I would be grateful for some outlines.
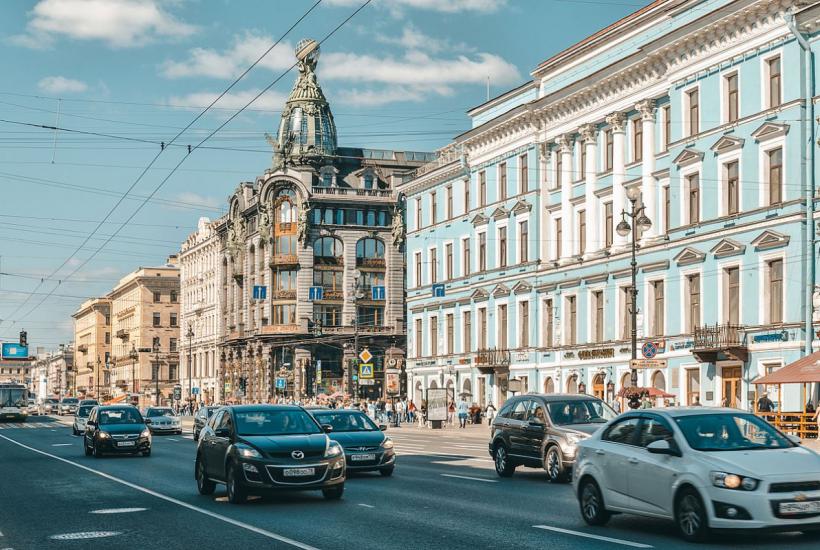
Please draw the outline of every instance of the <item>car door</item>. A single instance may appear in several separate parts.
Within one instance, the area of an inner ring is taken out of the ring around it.
[[[524,435],[526,439],[528,455],[535,461],[543,464],[543,459],[542,452],[547,430],[547,418],[545,409],[543,404],[536,400],[531,400],[530,405],[528,409],[526,422],[523,427]]]
[[[630,489],[628,479],[628,472],[636,453],[639,449],[635,445],[641,418],[637,416],[630,416],[619,420],[607,427],[601,437],[601,442],[593,451],[596,457],[595,461],[602,478],[601,488],[604,493],[604,500],[609,506],[627,509],[631,509],[632,503],[629,495]]]
[[[214,476],[221,475],[220,471],[221,467],[215,453],[215,441],[216,437],[214,432],[225,411],[219,411],[203,429],[200,436],[200,444],[201,454],[205,463],[205,468],[209,476]]]
[[[642,421],[638,431],[637,445],[638,451],[634,460],[630,458],[628,470],[628,478],[629,492],[636,510],[644,513],[666,517],[673,517],[673,500],[672,487],[682,466],[682,457],[650,453],[645,449],[650,443],[660,440],[667,440],[673,449],[680,449],[670,425],[659,415],[647,414],[642,416]]]
[[[528,412],[531,403],[531,399],[522,399],[515,403],[509,416],[505,430],[508,434],[510,445],[510,455],[515,456],[517,460],[531,460],[526,429]]]
[[[226,479],[227,473],[224,468],[226,455],[234,434],[234,427],[231,412],[227,410],[223,412],[218,424],[215,424],[215,432],[212,436],[212,444],[211,448],[212,456],[212,467],[216,470],[214,475],[221,479]],[[216,435],[221,430],[227,430],[226,435]]]
[[[98,411],[97,407],[92,409],[86,424],[86,429],[84,435],[86,446],[91,447],[97,425]]]

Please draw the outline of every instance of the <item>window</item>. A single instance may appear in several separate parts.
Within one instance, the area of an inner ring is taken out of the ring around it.
[[[172,352],[176,352],[177,350],[177,339],[175,338],[170,338],[169,343],[169,351]]]
[[[547,347],[552,347],[554,342],[554,314],[553,299],[547,299],[544,303],[544,324],[545,328],[544,339],[544,345]]]
[[[604,339],[604,295],[603,291],[599,290],[592,292],[593,320],[593,337],[592,341],[597,342],[602,342]]]
[[[331,237],[322,237],[315,240],[313,248],[314,252],[314,264],[319,265],[330,265],[339,266],[343,265],[343,245],[341,240]],[[295,253],[295,251],[290,253]]]
[[[568,296],[566,299],[566,313],[567,325],[565,329],[565,334],[566,344],[571,345],[575,345],[577,342],[577,301],[576,296]]]
[[[783,201],[782,177],[783,173],[782,148],[778,148],[766,152],[767,157],[768,173],[769,205],[775,205]]]
[[[665,310],[664,281],[655,281],[651,283],[652,288],[653,310],[651,334],[658,336],[664,335],[664,316]]]
[[[429,250],[430,262],[430,278],[431,284],[435,284],[437,281],[437,272],[438,268],[437,257],[437,248],[433,248]]]
[[[445,279],[449,280],[453,278],[453,243],[449,243],[445,245],[445,273],[446,271]]]
[[[621,444],[631,445],[635,445],[635,437],[637,433],[638,425],[641,419],[637,417],[631,417],[614,423],[608,427],[602,436],[603,440]]]
[[[314,305],[313,311],[314,321],[324,327],[335,327],[342,326],[342,306],[336,305],[323,304],[321,305]]]
[[[604,204],[604,227],[603,229],[604,233],[605,247],[608,248],[612,246],[614,234],[613,233],[614,216],[613,211],[613,202],[608,202]]]
[[[417,198],[415,202],[416,206],[416,228],[417,230],[422,228],[422,213],[421,198]]]
[[[739,324],[740,279],[739,274],[739,267],[730,267],[725,270],[726,288],[726,299],[724,311],[724,315],[727,323],[734,325]]]
[[[671,195],[670,186],[669,185],[662,187],[663,197],[664,219],[663,221],[664,226],[664,233],[668,234],[671,226]]]
[[[423,324],[422,319],[415,319],[415,335],[416,353],[416,357],[420,357],[424,355],[423,350]]]
[[[463,339],[462,352],[466,353],[472,351],[472,315],[470,311],[465,311],[462,313],[463,323],[463,331],[464,329]]]
[[[498,306],[498,325],[499,333],[498,344],[497,348],[506,350],[508,347],[508,313],[506,303]]]
[[[645,447],[656,441],[668,441],[671,447],[675,445],[673,433],[667,424],[658,418],[651,416],[643,420],[640,431],[638,435],[638,446]]]
[[[585,210],[580,210],[578,213],[578,250],[580,255],[583,255],[585,252],[586,236],[587,229],[586,220],[586,214]]]
[[[691,333],[694,332],[695,327],[699,325],[701,317],[701,279],[699,273],[686,276],[688,303],[686,325],[687,332]]]
[[[580,162],[579,171],[579,180],[585,180],[586,178],[587,148],[586,144],[584,141],[580,141],[580,155],[579,164]]]
[[[738,213],[739,209],[739,161],[732,161],[724,165],[725,176],[726,180],[726,211],[728,215],[733,215]]]
[[[174,363],[170,363],[172,364],[169,364],[169,369],[168,380],[172,381],[177,380],[178,376],[178,365]]]
[[[470,209],[470,187],[471,183],[469,179],[464,179],[464,213],[467,214]]]
[[[607,129],[604,133],[604,138],[605,146],[604,153],[605,151],[604,162],[604,170],[609,171],[613,169],[614,152],[613,131],[612,129]]]
[[[159,292],[154,292],[153,295],[153,302],[155,303],[159,303],[161,300],[161,293]]]
[[[357,318],[359,326],[368,326],[372,327],[384,325],[384,306],[359,306],[357,309]]]
[[[172,303],[176,303],[178,300],[177,291],[173,290],[171,291],[170,292],[170,302]]]
[[[731,123],[737,121],[739,117],[739,105],[738,74],[734,73],[725,77],[726,109],[726,121]]]
[[[500,227],[498,230],[499,258],[499,267],[507,267],[507,227]]]
[[[671,142],[671,107],[667,105],[663,107],[662,112],[663,112],[664,134],[664,150],[668,150]]]
[[[685,374],[686,386],[687,404],[690,405],[699,402],[700,390],[700,370],[696,367],[691,369],[687,369]]]
[[[699,91],[695,89],[686,93],[686,95],[688,106],[688,134],[690,137],[699,133]]]
[[[519,263],[524,263],[528,262],[528,239],[529,241],[528,232],[528,222],[527,220],[519,222]]]
[[[505,162],[498,165],[498,200],[505,200],[507,197],[507,163]]]
[[[633,151],[633,162],[640,162],[642,159],[643,135],[642,121],[640,118],[632,119],[632,125],[633,133],[632,131],[633,141],[632,145]]]
[[[479,233],[479,271],[481,272],[486,271],[486,233]]]
[[[437,207],[436,192],[434,191],[430,193],[431,215],[431,225],[437,223]]]
[[[106,326],[110,326],[111,324],[110,314],[105,314],[105,320],[104,322]]]
[[[478,310],[479,324],[479,349],[487,349],[487,312],[486,308],[481,308]]]
[[[479,174],[479,206],[486,206],[486,172],[482,170]]]
[[[152,316],[153,320],[153,327],[157,327],[161,326],[161,320],[160,313],[158,312],[154,312]]]
[[[177,327],[178,325],[177,313],[172,312],[170,315],[170,326],[173,327]]]
[[[555,180],[556,184],[555,187],[557,188],[561,186],[563,182],[563,155],[560,150],[555,154],[556,162],[555,167],[556,175]]]
[[[620,296],[621,316],[620,314],[621,322],[621,339],[625,340],[629,338],[631,330],[631,300],[632,298],[631,287],[627,286],[619,287]]]
[[[768,76],[768,88],[767,92],[768,96],[768,108],[773,108],[778,106],[782,103],[781,90],[781,61],[779,56],[767,60],[766,64]]]
[[[700,223],[700,217],[699,174],[697,173],[686,175],[688,203],[688,223],[692,225]]]
[[[152,350],[159,350],[160,348],[160,337],[153,337],[152,340]]]
[[[452,186],[450,185],[445,188],[446,198],[446,209],[445,214],[447,219],[451,219],[453,216],[453,195]]]
[[[415,274],[416,286],[422,286],[423,282],[422,277],[422,256],[421,252],[416,252],[414,256],[415,258]]]
[[[343,292],[343,271],[339,270],[314,270],[313,275],[313,285],[322,287],[327,292]],[[274,297],[282,298],[289,297],[294,298],[296,287],[296,271],[281,271],[274,274]],[[325,293],[324,299],[336,299]],[[364,272],[363,277],[370,274],[372,272]],[[337,299],[341,299],[340,295]]]
[[[562,220],[559,218],[555,220],[555,229],[556,251],[556,259],[560,259],[563,253],[562,248],[563,233],[562,228]]]
[[[365,174],[364,177],[364,188],[367,189],[371,189],[373,188],[374,178],[372,174]]]
[[[528,158],[527,154],[522,154],[524,155],[519,156],[519,171],[520,193],[526,193],[528,190]]]
[[[471,259],[470,242],[470,238],[468,237],[462,240],[462,251],[463,255],[462,262],[462,272],[465,277],[469,275],[471,271]]]
[[[110,332],[105,332],[105,344],[110,344]]]
[[[451,356],[454,352],[454,314],[446,314],[446,353]]]
[[[529,302],[524,301],[519,303],[519,347],[529,347]]]
[[[296,324],[296,304],[278,304],[273,306],[273,324],[280,325],[292,325]]]
[[[783,259],[776,259],[768,262],[769,296],[769,324],[783,323]]]

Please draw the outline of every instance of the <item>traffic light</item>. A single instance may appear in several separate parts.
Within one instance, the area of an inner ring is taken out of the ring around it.
[[[19,344],[22,348],[27,346],[27,332],[24,330],[22,330],[19,335]]]
[[[247,379],[245,377],[241,377],[240,379],[239,377],[239,389],[241,393],[245,393],[246,387],[246,383]]]

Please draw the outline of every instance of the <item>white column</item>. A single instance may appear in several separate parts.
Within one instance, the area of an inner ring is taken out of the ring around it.
[[[548,189],[551,178],[549,172],[551,167],[547,161],[551,154],[546,143],[540,143],[539,153],[541,157],[542,167],[541,181],[539,182],[540,196],[540,207],[537,213],[538,225],[538,229],[540,237],[540,245],[539,250],[541,263],[544,264],[549,260],[549,241],[547,237],[549,230],[550,217],[545,207],[548,203]]]
[[[652,223],[651,228],[643,233],[643,240],[650,240],[658,237],[658,229],[660,222],[658,218],[658,206],[657,187],[653,174],[655,170],[655,101],[651,98],[638,103],[635,107],[641,113],[642,129],[642,197],[646,215]]]
[[[560,260],[567,260],[572,258],[574,254],[574,220],[571,201],[572,195],[572,143],[568,135],[562,135],[555,139],[558,146],[558,152],[561,156],[561,207],[562,239],[561,248],[562,254]]]
[[[625,177],[625,126],[626,118],[624,113],[618,112],[606,116],[606,122],[611,128],[613,135],[613,152],[612,175],[613,201],[613,249],[618,252],[626,247],[627,236],[620,236],[615,229],[621,218],[621,213],[626,207],[626,193],[624,185]]]
[[[584,169],[585,175],[585,211],[587,227],[585,249],[585,258],[593,257],[601,250],[602,244],[599,233],[599,201],[594,192],[597,179],[596,161],[597,157],[597,127],[593,124],[586,124],[579,129],[582,137],[581,147],[586,148],[586,160]]]

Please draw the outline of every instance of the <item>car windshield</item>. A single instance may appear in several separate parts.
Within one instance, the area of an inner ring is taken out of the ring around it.
[[[99,424],[103,425],[118,424],[139,424],[143,422],[142,417],[136,409],[113,409],[100,411],[99,416]]]
[[[79,400],[75,398],[64,398],[62,401],[62,403],[67,404],[78,404],[79,402]]]
[[[0,388],[0,406],[7,407],[21,407],[27,404],[28,397],[26,388]]]
[[[324,425],[331,425],[334,432],[378,431],[378,426],[368,417],[364,414],[359,412],[323,412],[314,412],[314,415],[318,422]]]
[[[81,406],[77,411],[76,416],[84,418],[88,417],[90,413],[93,408],[93,406]]]
[[[46,403],[51,404],[58,404],[59,402],[59,400],[52,398],[48,398],[50,399],[46,399]]]
[[[146,416],[150,418],[154,417],[169,416],[176,416],[173,410],[169,408],[149,408],[147,411]]]
[[[554,425],[564,425],[598,423],[604,424],[616,416],[615,412],[607,405],[602,401],[590,399],[583,400],[553,401],[547,403],[547,408],[549,412],[549,417]]]
[[[778,449],[794,447],[793,443],[765,421],[751,414],[743,413],[723,413],[719,414],[688,415],[675,418],[676,423],[683,433],[690,447],[699,451],[728,451]]]
[[[321,429],[308,413],[301,410],[257,410],[253,411],[238,411],[234,413],[236,420],[236,427],[238,435],[281,435],[314,434],[322,433]]]

